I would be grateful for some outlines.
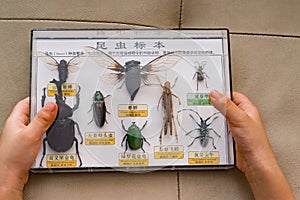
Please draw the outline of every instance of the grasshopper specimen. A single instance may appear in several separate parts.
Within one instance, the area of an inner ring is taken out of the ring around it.
[[[178,143],[178,136],[175,123],[174,121],[173,104],[172,96],[177,98],[180,106],[181,104],[179,97],[174,94],[171,90],[175,85],[178,78],[178,76],[175,80],[173,85],[171,87],[171,83],[168,81],[165,82],[163,86],[159,79],[160,85],[162,87],[163,91],[162,95],[161,95],[158,103],[157,110],[159,110],[160,101],[162,100],[163,116],[163,126],[160,132],[160,138],[159,136],[160,144],[162,144],[162,133],[164,130],[164,135],[167,135],[168,131],[168,126],[169,128],[169,132],[171,136],[173,131],[172,127],[173,125],[171,124],[174,124],[174,128],[176,140]]]

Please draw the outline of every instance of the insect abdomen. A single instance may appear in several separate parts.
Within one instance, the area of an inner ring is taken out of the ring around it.
[[[74,140],[74,132],[75,134],[74,126],[74,122],[70,119],[66,119],[64,120],[56,120],[51,127],[47,132],[47,138],[48,144],[50,148],[57,152],[64,152],[68,150],[72,147]]]
[[[94,120],[95,122],[98,127],[102,127],[104,125],[106,118],[106,107],[104,103],[102,102],[96,102],[98,103],[94,103],[93,108],[93,114]]]

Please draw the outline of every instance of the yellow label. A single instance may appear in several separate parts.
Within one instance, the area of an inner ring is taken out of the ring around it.
[[[154,158],[157,159],[183,159],[184,157],[184,150],[183,146],[173,145],[169,145],[171,146],[155,146],[154,149]]]
[[[147,117],[148,115],[148,106],[145,104],[122,104],[118,106],[118,116],[121,117]]]
[[[52,168],[69,167],[76,167],[77,165],[77,158],[76,154],[48,154],[46,160],[46,164],[47,168]]]
[[[219,152],[215,151],[210,151],[212,152],[189,152],[188,155],[189,156],[188,159],[189,164],[216,164],[220,163],[220,159]]]
[[[90,132],[85,134],[85,145],[114,145],[115,143],[115,133],[113,132]]]
[[[147,153],[120,153],[119,156],[119,166],[145,166],[149,165],[149,158]]]
[[[63,97],[64,96],[76,96],[77,90],[77,85],[74,83],[70,84],[72,83],[66,83],[61,86],[62,88]],[[56,93],[57,95],[58,90],[57,92],[57,87],[56,85],[52,83],[53,84],[48,84],[47,87],[47,95],[50,96],[55,96]]]

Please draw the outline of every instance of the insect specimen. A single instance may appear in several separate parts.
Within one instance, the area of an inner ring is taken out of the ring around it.
[[[143,128],[139,128],[135,123],[136,122],[132,122],[132,124],[127,131],[123,123],[123,120],[121,121],[123,130],[127,133],[124,137],[121,144],[122,148],[125,140],[126,138],[126,146],[124,154],[127,151],[128,147],[133,150],[137,150],[141,148],[144,153],[145,151],[143,148],[143,141],[145,141],[149,146],[150,144],[144,137],[141,132],[145,127],[147,123],[147,120],[145,123],[142,127]]]
[[[46,152],[46,141],[50,148],[57,152],[65,152],[72,147],[74,142],[76,143],[76,153],[80,162],[79,167],[82,163],[79,153],[78,146],[78,141],[75,135],[75,125],[81,138],[81,144],[83,143],[83,139],[80,131],[78,123],[71,119],[73,113],[79,106],[79,100],[80,86],[76,95],[76,103],[73,108],[65,103],[65,97],[62,96],[62,94],[55,94],[56,103],[58,107],[58,111],[56,119],[50,127],[46,132],[46,136],[43,140],[43,155],[40,162],[40,166],[42,167],[42,163]],[[56,84],[57,88],[61,88],[61,82],[54,79],[50,82]],[[45,92],[46,88],[43,88],[44,93],[42,97],[42,106],[43,108],[46,96]]]
[[[48,66],[46,67],[52,71],[54,70],[58,70],[58,75],[59,81],[64,82],[62,83],[66,82],[67,79],[69,75],[69,72],[73,73],[79,70],[79,66],[82,62],[84,57],[82,56],[76,56],[71,59],[67,62],[67,61],[63,59],[59,61],[58,61],[47,53],[39,52],[38,52],[37,56],[41,58],[43,62]]]
[[[189,147],[198,139],[200,140],[200,144],[202,147],[206,147],[208,145],[209,139],[210,141],[211,139],[213,148],[216,149],[215,143],[214,142],[214,138],[209,135],[210,131],[214,132],[214,134],[220,138],[221,137],[214,129],[210,127],[214,120],[215,120],[218,118],[217,114],[219,114],[219,112],[215,113],[208,117],[209,118],[203,119],[199,114],[199,113],[191,109],[182,109],[177,112],[177,120],[180,127],[184,130],[180,124],[179,120],[178,119],[178,114],[181,112],[186,111],[191,112],[197,115],[198,116],[200,121],[196,120],[193,115],[192,115],[189,113],[190,118],[196,123],[197,126],[198,127],[187,132],[186,131],[186,135],[190,135],[192,132],[196,132],[197,135],[196,136],[193,140],[188,146]],[[208,121],[213,117],[214,117],[209,124]]]
[[[181,104],[179,97],[174,94],[171,89],[174,88],[175,85],[178,78],[178,76],[175,80],[173,85],[171,87],[171,83],[168,81],[165,82],[163,86],[160,82],[160,86],[162,87],[163,91],[162,95],[160,97],[158,104],[157,109],[159,109],[160,102],[162,99],[163,117],[163,126],[160,132],[160,138],[159,136],[160,144],[162,143],[162,133],[164,129],[164,135],[167,135],[168,131],[168,125],[170,129],[169,131],[171,136],[173,131],[172,128],[172,124],[174,124],[174,128],[176,140],[178,143],[178,136],[175,123],[174,121],[174,117],[173,102],[172,97],[176,97],[178,100],[180,106]]]
[[[84,47],[85,50],[90,57],[100,66],[116,72],[117,73],[110,73],[117,82],[125,81],[121,84],[120,88],[125,84],[128,92],[130,96],[131,101],[133,101],[136,95],[139,90],[142,83],[149,86],[150,85],[149,81],[149,77],[152,75],[151,72],[157,72],[169,69],[175,66],[178,61],[182,58],[177,52],[172,52],[158,57],[151,61],[146,65],[142,66],[140,61],[133,60],[126,62],[124,66],[119,63],[110,56],[103,52],[99,50],[92,47]]]
[[[195,61],[195,65],[194,67],[196,70],[195,75],[194,73],[193,80],[196,76],[197,80],[196,78],[197,82],[197,92],[198,90],[198,86],[199,82],[200,82],[204,81],[206,86],[206,88],[208,88],[207,83],[207,78],[209,78],[205,72],[203,71],[204,69],[204,65],[205,67],[206,63],[205,61],[201,62],[201,64],[197,61]]]
[[[93,103],[90,110],[89,109],[89,113],[92,109],[93,111],[93,118],[89,123],[89,124],[93,121],[95,121],[96,125],[101,128],[104,124],[106,122],[107,124],[106,117],[106,113],[108,113],[110,114],[107,110],[105,103],[105,98],[110,97],[112,95],[108,95],[105,97],[103,95],[100,91],[96,91],[94,95],[93,102]]]

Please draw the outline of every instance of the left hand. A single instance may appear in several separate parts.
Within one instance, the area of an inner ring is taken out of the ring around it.
[[[52,102],[47,103],[37,114],[29,124],[29,97],[19,102],[15,107],[5,123],[0,139],[0,199],[20,199],[16,196],[11,196],[15,193],[22,193],[23,187],[27,183],[29,171],[34,162],[39,150],[42,136],[55,120],[58,108],[56,104]],[[6,196],[6,192],[10,192],[10,196]]]

